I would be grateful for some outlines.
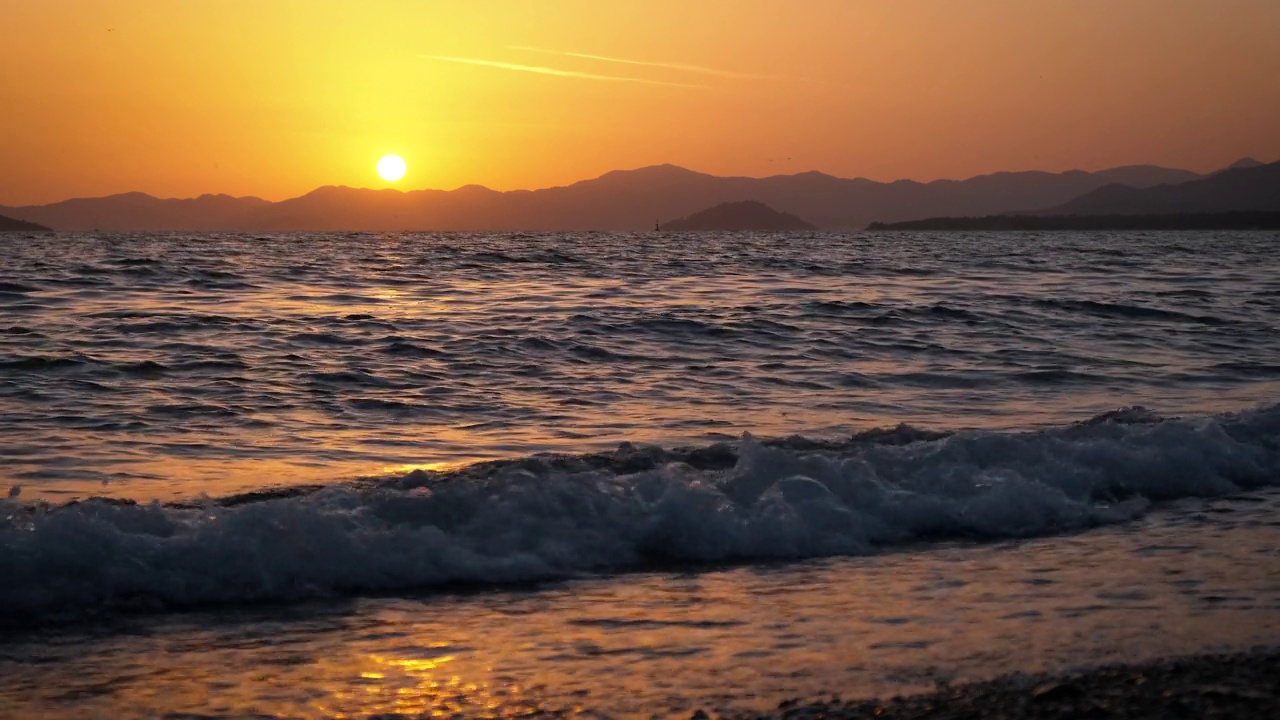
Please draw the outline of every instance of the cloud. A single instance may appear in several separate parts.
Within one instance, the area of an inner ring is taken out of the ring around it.
[[[840,87],[848,87],[843,84],[819,79],[781,75],[759,75],[725,70],[689,64],[637,60],[591,54],[554,50],[529,46],[508,46],[508,49],[566,57],[637,66],[660,68],[719,77],[750,80],[790,81]]]
[[[670,69],[687,72],[731,78],[746,79],[773,79],[773,76],[762,76],[723,70],[696,65],[637,60],[573,52],[559,51],[542,48],[526,46],[508,46],[511,49],[553,55],[630,65]]]
[[[489,60],[446,56],[425,55],[421,57],[438,61],[465,64],[516,71],[564,77],[619,82],[627,82],[687,88],[705,88],[707,86],[634,77],[607,75],[540,66],[528,65]]]

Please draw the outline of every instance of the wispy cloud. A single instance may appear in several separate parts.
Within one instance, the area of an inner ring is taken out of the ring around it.
[[[689,64],[646,61],[590,54],[554,50],[528,46],[509,46],[509,49],[559,56],[638,66],[661,68],[722,77],[744,79],[770,79],[772,76],[762,76],[724,70]]]
[[[481,59],[446,56],[424,55],[424,58],[439,61],[496,68],[515,71],[564,77],[605,81],[637,83],[688,88],[703,88],[707,86],[643,78],[598,74],[550,67],[520,64]]]
[[[652,67],[733,79],[756,80],[789,81],[834,86],[843,86],[842,84],[820,79],[771,74],[763,75],[738,72],[690,64],[649,61],[556,50],[529,46],[508,46],[508,49],[566,57],[637,66]]]

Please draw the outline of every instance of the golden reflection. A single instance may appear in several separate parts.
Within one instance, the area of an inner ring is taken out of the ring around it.
[[[400,290],[392,288],[380,288],[370,292],[370,296],[382,300],[390,302],[396,302],[400,301],[403,294]]]
[[[448,461],[425,463],[416,463],[381,466],[377,472],[381,475],[404,475],[415,471],[432,472],[444,472],[458,469],[474,463],[477,460],[468,460],[464,461]]]
[[[414,656],[379,653],[366,653],[352,659],[362,668],[355,673],[357,679],[350,686],[334,694],[332,705],[322,709],[336,717],[363,717],[370,714],[395,713],[416,716],[443,717],[478,708],[494,709],[503,706],[502,692],[492,693],[487,684],[465,680],[460,673],[446,672],[457,659],[454,653],[436,654],[450,647],[447,643],[434,643],[413,649]]]
[[[376,661],[385,662],[411,673],[424,673],[432,670],[455,659],[454,655],[449,655],[428,659],[389,658],[375,655],[371,657]],[[458,678],[454,676],[451,681],[457,682]]]

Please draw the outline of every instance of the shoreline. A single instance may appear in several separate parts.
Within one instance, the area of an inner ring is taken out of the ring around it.
[[[762,714],[728,714],[726,718],[777,718],[781,720],[807,720],[811,718],[898,720],[1063,720],[1079,718],[1118,719],[1220,718],[1226,720],[1250,720],[1280,717],[1280,647],[1264,647],[1236,653],[1182,656],[1143,663],[1109,665],[1058,674],[1014,674],[990,680],[940,687],[935,691],[917,695],[867,699],[806,702],[791,699],[780,702],[775,711]],[[701,709],[692,714],[694,720],[712,717]]]

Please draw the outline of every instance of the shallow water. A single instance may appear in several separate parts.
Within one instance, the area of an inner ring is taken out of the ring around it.
[[[98,495],[167,499],[402,472],[547,451],[584,452],[631,442],[702,445],[741,434],[831,436],[902,422],[942,429],[1039,427],[1079,420],[1123,405],[1144,404],[1166,415],[1234,411],[1280,398],[1280,278],[1275,233],[898,234],[712,235],[584,234],[510,235],[6,235],[0,291],[0,484],[20,484],[25,498]]]
[[[1013,672],[1061,671],[1108,662],[1142,661],[1172,655],[1280,644],[1280,496],[1272,491],[1217,501],[1182,501],[1134,523],[1069,536],[1003,544],[934,547],[865,557],[680,572],[646,573],[469,594],[373,597],[336,602],[113,619],[103,624],[0,635],[0,704],[15,718],[58,716],[136,718],[163,716],[329,718],[462,712],[470,716],[514,716],[536,709],[599,717],[667,717],[701,708],[719,713],[768,710],[787,698],[887,696]]]

